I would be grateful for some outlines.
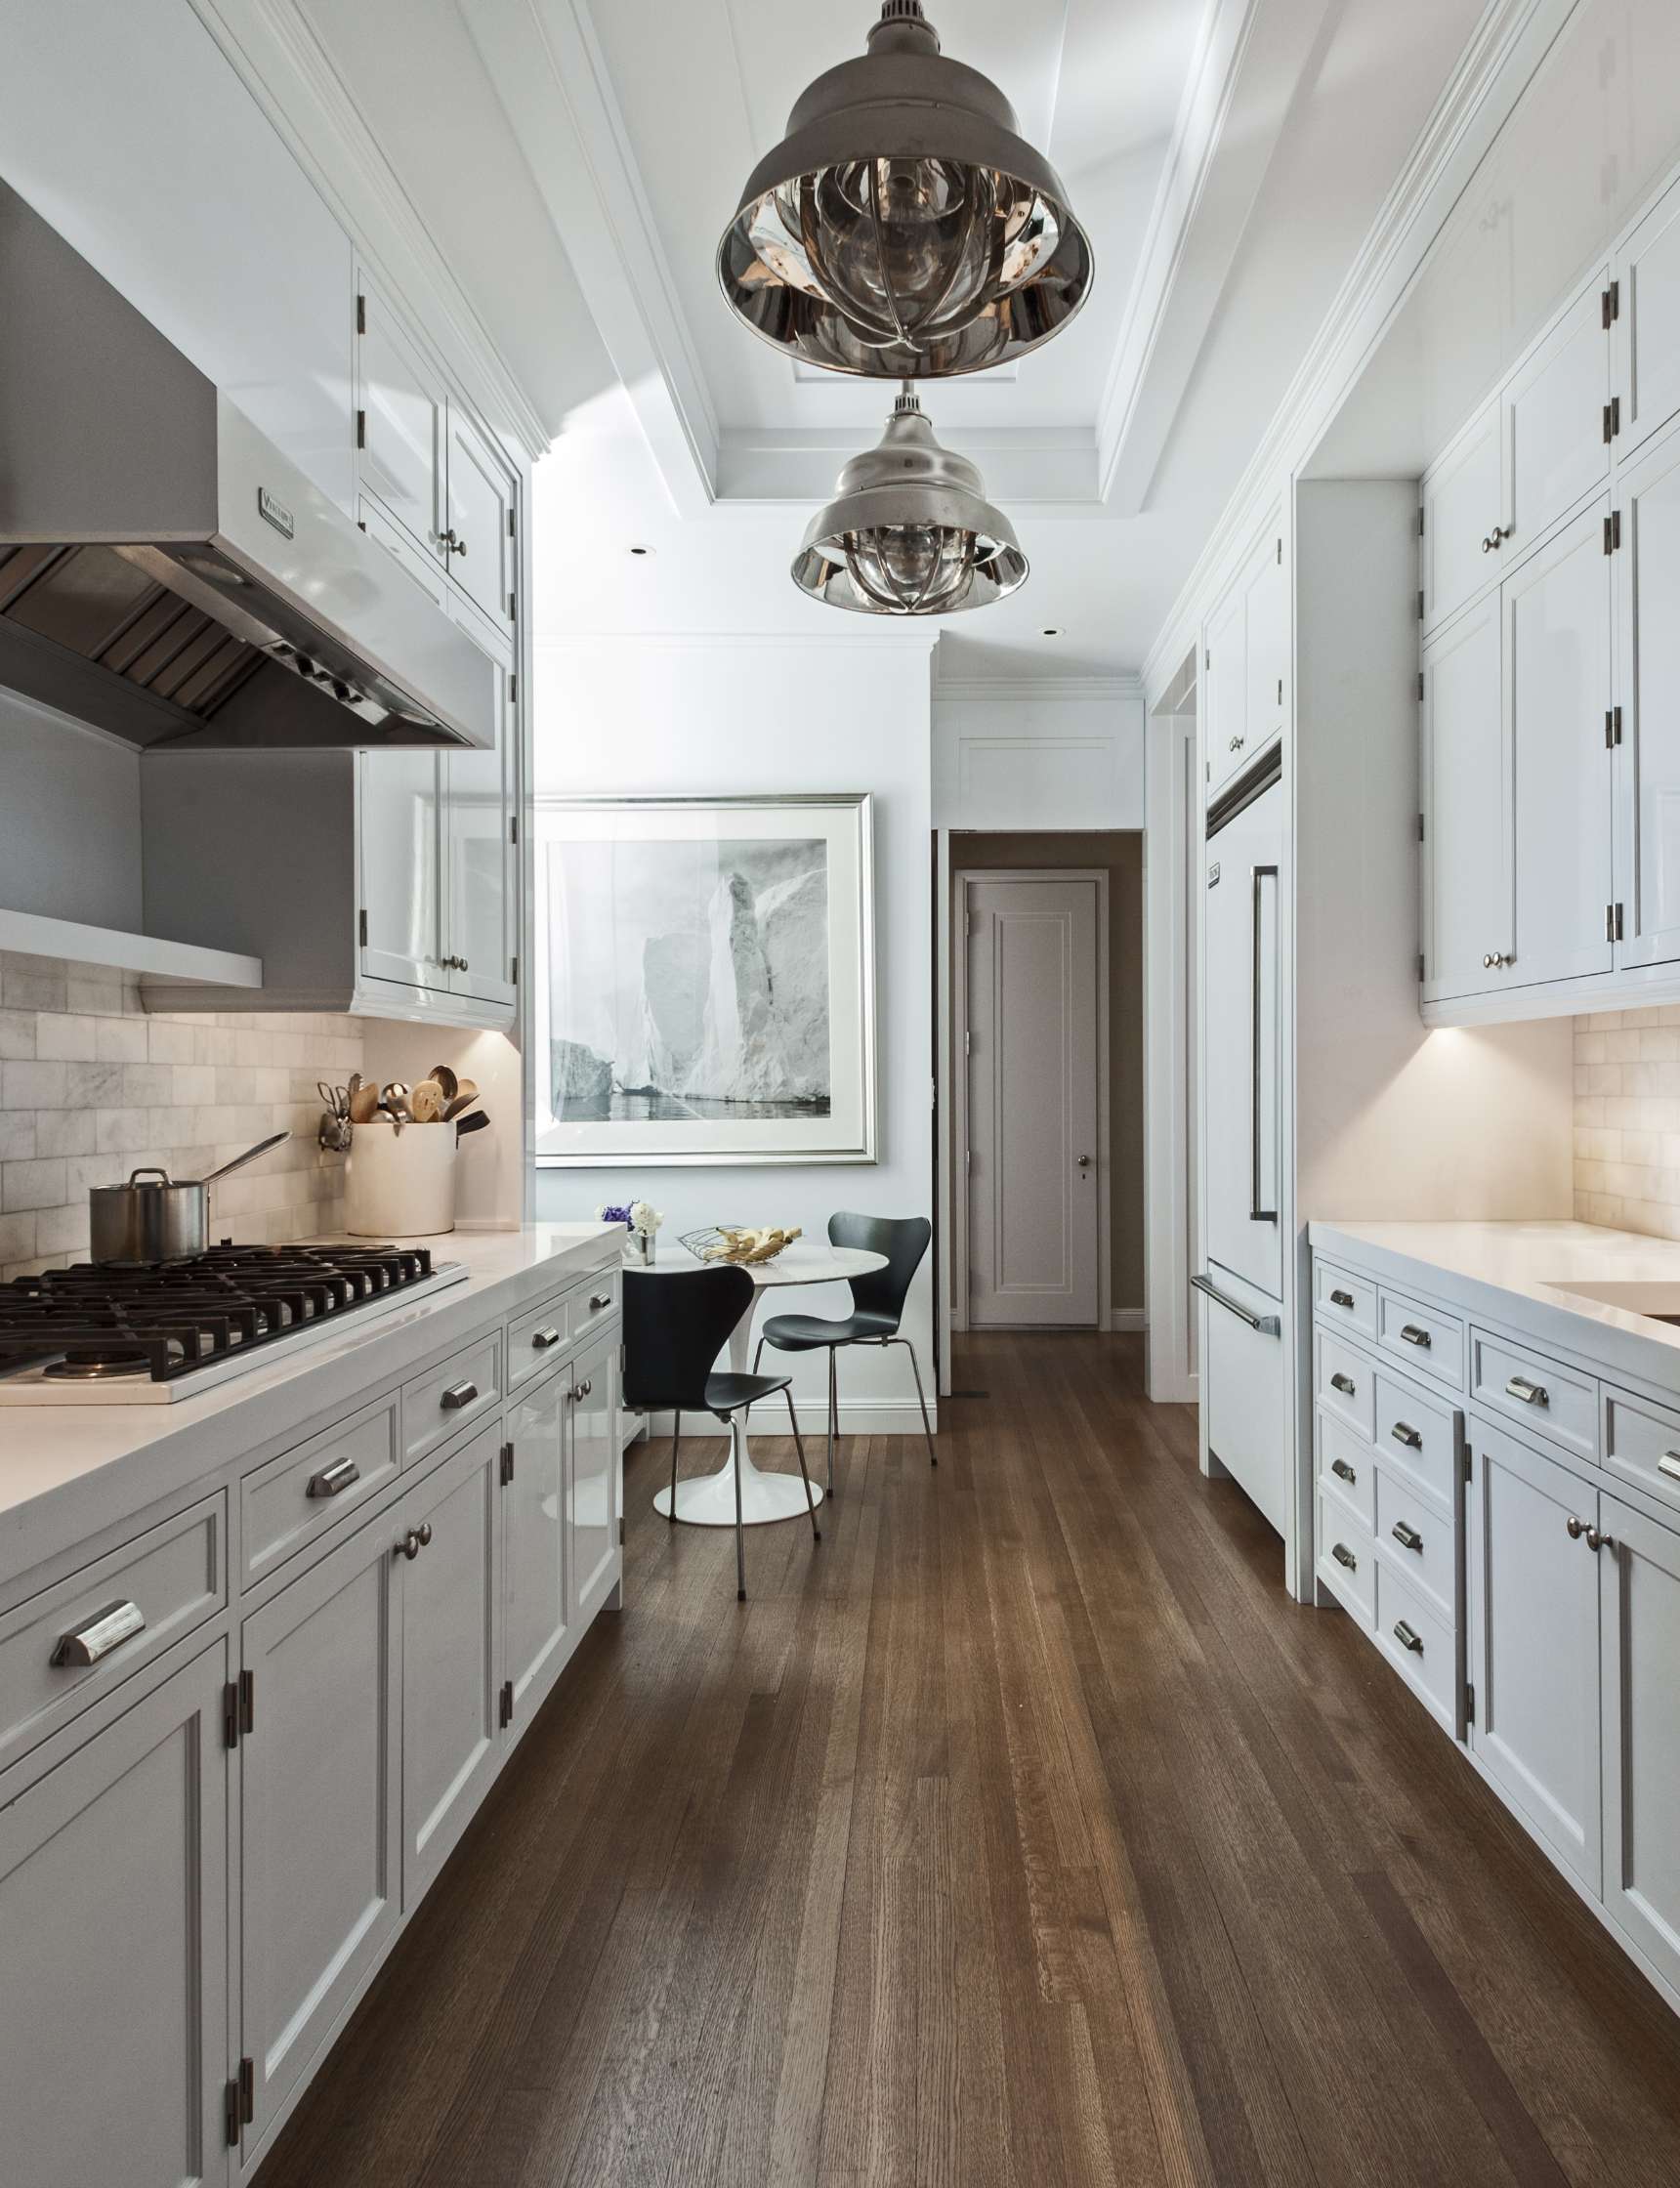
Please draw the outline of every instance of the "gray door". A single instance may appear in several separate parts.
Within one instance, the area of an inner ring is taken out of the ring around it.
[[[228,1645],[219,1641],[0,1811],[0,1991],[7,2002],[0,2047],[0,2176],[30,2188],[88,2188],[89,2182],[158,2188],[228,2178],[222,2103],[229,2071],[226,1999],[228,1757],[221,1729]]]

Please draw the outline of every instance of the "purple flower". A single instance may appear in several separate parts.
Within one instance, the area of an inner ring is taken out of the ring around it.
[[[619,1223],[628,1228],[631,1222],[631,1206],[627,1204],[618,1205],[607,1204],[600,1209],[600,1220],[607,1223]]]

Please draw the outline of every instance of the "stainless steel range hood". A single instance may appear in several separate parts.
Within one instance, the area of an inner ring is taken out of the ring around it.
[[[495,668],[408,575],[8,186],[0,189],[0,684],[147,747],[493,747]]]

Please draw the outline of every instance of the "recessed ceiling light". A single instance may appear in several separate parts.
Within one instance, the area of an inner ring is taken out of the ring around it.
[[[1040,634],[1048,638],[1053,638],[1065,635],[1065,627],[1059,626],[1044,626]]]
[[[629,549],[630,556],[641,558],[652,558],[656,553],[656,549],[649,545],[643,544],[633,544]]]

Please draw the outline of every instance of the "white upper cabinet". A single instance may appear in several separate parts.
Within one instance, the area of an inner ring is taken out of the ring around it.
[[[517,478],[500,454],[458,406],[451,404],[448,411],[446,484],[447,522],[445,540],[452,576],[457,586],[505,637],[512,641],[517,561],[514,528]]]
[[[497,701],[497,744],[492,751],[453,752],[441,758],[444,873],[442,960],[451,991],[485,1001],[512,1004],[516,996],[513,961],[518,863],[512,841],[517,774],[517,718],[512,696],[516,686],[510,657],[494,655]],[[456,604],[452,611],[465,628],[473,622]]]
[[[1206,626],[1204,649],[1205,732],[1204,736],[1208,787],[1214,790],[1243,763],[1246,755],[1245,709],[1246,690],[1246,610],[1240,590],[1235,590],[1221,603]]]
[[[1616,284],[1613,327],[1617,397],[1620,410],[1618,454],[1627,454],[1680,410],[1680,186],[1678,182],[1637,227],[1613,264]]]
[[[441,961],[442,905],[440,812],[441,761],[436,753],[411,751],[358,754],[357,815],[360,868],[358,886],[361,966],[365,975],[417,987],[448,987]]]
[[[1617,890],[1624,907],[1619,964],[1642,965],[1680,959],[1680,426],[1654,442],[1617,482],[1622,545],[1613,559],[1617,597],[1620,744],[1617,756]]]
[[[1420,543],[1422,618],[1426,632],[1454,613],[1500,573],[1494,529],[1503,527],[1500,405],[1491,401],[1427,472],[1422,483],[1422,533]]]
[[[1282,731],[1292,647],[1289,575],[1281,529],[1271,529],[1209,619],[1204,637],[1207,724],[1205,743],[1209,789],[1215,789],[1242,769]]]
[[[1501,619],[1497,595],[1491,595],[1429,643],[1423,654],[1421,737],[1425,836],[1423,848],[1425,993],[1440,998],[1473,994],[1512,983],[1523,975],[1510,961],[1515,951],[1513,883],[1513,787],[1507,724],[1501,704]]]
[[[1610,342],[1601,302],[1610,275],[1603,269],[1504,388],[1500,400],[1503,473],[1500,559],[1507,568],[1535,545],[1551,525],[1607,482],[1612,439]]]
[[[1251,567],[1246,591],[1246,726],[1250,750],[1258,750],[1282,732],[1291,653],[1291,621],[1289,589],[1282,535],[1280,531],[1267,543]]]
[[[1604,1898],[1607,1911],[1670,1985],[1680,1987],[1680,1840],[1673,1824],[1680,1807],[1680,1737],[1677,1733],[1671,1668],[1680,1659],[1680,1536],[1608,1495],[1601,1500],[1601,1530],[1608,1538],[1598,1556],[1601,1595]]]
[[[1529,559],[1502,588],[1503,633],[1502,703],[1514,776],[1515,981],[1523,986],[1607,972],[1612,968],[1612,768],[1603,726],[1612,701],[1611,562],[1604,549],[1608,502],[1595,504]]]
[[[419,547],[441,560],[446,556],[443,522],[447,401],[443,386],[377,291],[364,281],[357,302],[357,437],[361,484]]]

